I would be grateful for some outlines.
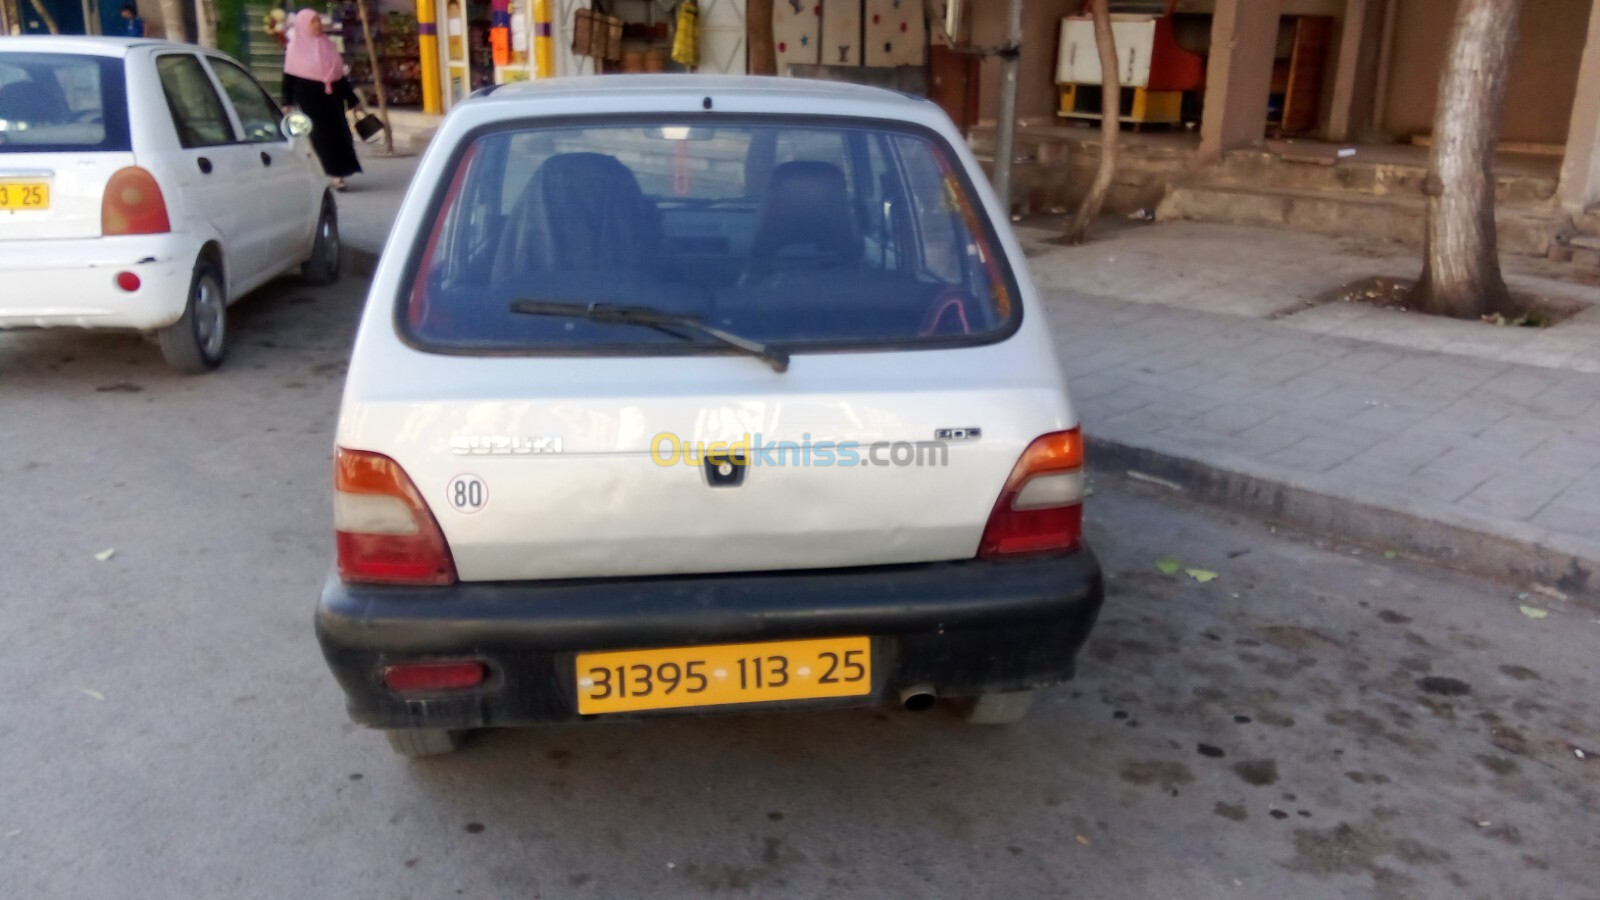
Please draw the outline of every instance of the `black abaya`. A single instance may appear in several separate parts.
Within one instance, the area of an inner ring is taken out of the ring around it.
[[[342,78],[332,84],[332,93],[327,92],[322,82],[283,73],[283,97],[285,104],[296,107],[310,118],[313,126],[310,135],[313,147],[327,175],[336,178],[346,177],[362,171],[354,149],[353,139],[345,115],[345,108],[357,108],[361,104],[347,78]]]

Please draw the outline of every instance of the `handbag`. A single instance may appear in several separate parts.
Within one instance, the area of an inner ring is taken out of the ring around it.
[[[382,134],[384,127],[383,122],[377,116],[367,112],[363,112],[357,116],[354,123],[355,131],[363,142],[371,143]]]

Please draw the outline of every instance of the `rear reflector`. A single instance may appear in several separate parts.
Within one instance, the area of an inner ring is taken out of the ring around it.
[[[334,518],[336,530],[353,533],[404,535],[417,535],[420,529],[409,507],[402,498],[372,494],[335,493]]]
[[[427,692],[466,689],[482,684],[486,676],[486,668],[482,662],[473,661],[389,665],[380,670],[382,681],[389,690],[400,692]]]
[[[102,200],[102,234],[107,236],[166,233],[171,230],[167,209],[161,189],[153,175],[145,169],[137,167],[126,167],[113,174],[107,183]]]
[[[1081,540],[1084,485],[1082,471],[1083,449],[1080,431],[1074,430],[1041,435],[1025,450],[1012,472],[993,509],[980,543],[979,554],[981,558],[1076,549]]]
[[[131,272],[125,271],[118,273],[115,278],[116,283],[119,288],[126,292],[135,292],[140,288],[141,282],[137,275]]]
[[[1036,475],[1029,479],[1018,493],[1012,504],[1014,510],[1027,510],[1060,507],[1081,501],[1083,494],[1083,475],[1080,470]]]
[[[343,581],[380,584],[439,585],[455,583],[456,575],[449,547],[427,505],[405,472],[395,461],[381,454],[338,448],[336,457],[334,510],[337,544],[338,570]]]

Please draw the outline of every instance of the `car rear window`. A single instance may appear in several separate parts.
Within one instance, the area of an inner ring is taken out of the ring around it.
[[[693,318],[731,334],[787,349],[938,346],[1000,339],[1016,328],[1015,283],[959,163],[941,137],[910,127],[796,118],[681,122],[610,120],[491,131],[466,144],[418,245],[398,324],[413,344],[447,352],[703,352],[718,346],[693,329],[596,322],[579,315],[524,315],[511,309],[517,301],[635,306]]]
[[[123,61],[119,58],[65,54],[0,52],[0,152],[127,151],[130,147],[123,78]]]

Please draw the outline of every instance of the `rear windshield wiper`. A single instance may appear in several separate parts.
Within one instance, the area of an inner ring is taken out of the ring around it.
[[[751,339],[742,337],[706,324],[699,317],[668,312],[649,307],[611,304],[598,302],[586,303],[524,299],[511,302],[510,308],[513,313],[544,316],[575,317],[608,324],[629,324],[655,328],[680,337],[685,337],[670,329],[680,328],[697,332],[767,363],[775,372],[782,373],[788,370],[790,358],[788,353]]]

